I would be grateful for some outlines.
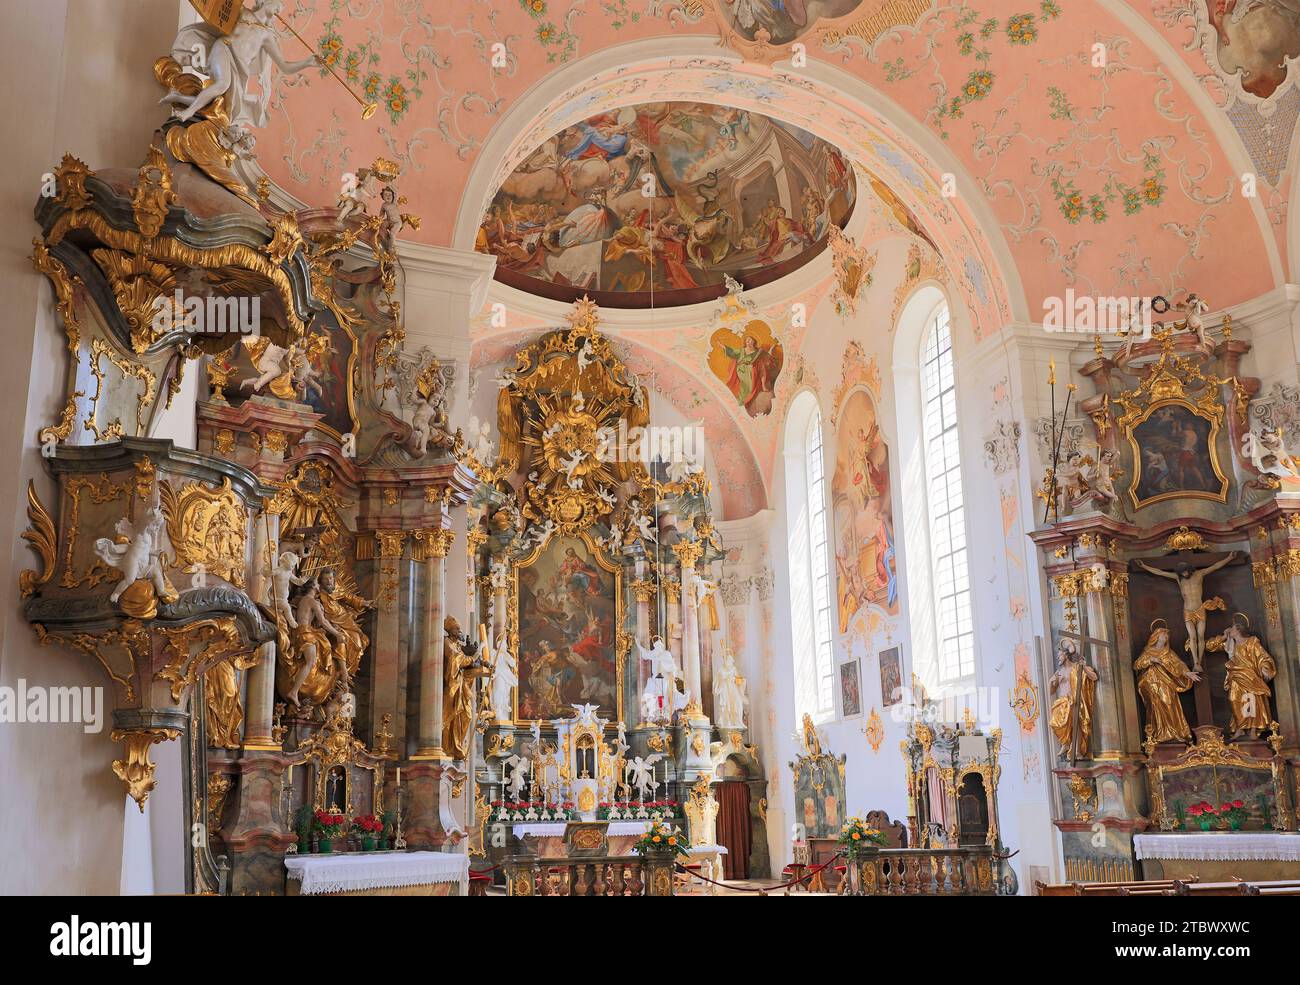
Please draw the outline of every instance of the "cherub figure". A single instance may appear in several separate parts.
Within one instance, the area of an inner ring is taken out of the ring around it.
[[[1186,330],[1194,333],[1197,337],[1198,342],[1203,345],[1209,344],[1205,331],[1203,316],[1209,309],[1209,305],[1196,294],[1192,293],[1176,306],[1187,313],[1183,326]]]
[[[139,580],[146,578],[150,579],[159,597],[166,600],[176,598],[176,592],[167,582],[160,558],[162,532],[165,520],[160,504],[155,500],[145,510],[135,525],[126,517],[121,518],[114,527],[119,539],[99,538],[94,543],[95,552],[104,563],[122,572],[123,576],[108,598],[115,605],[129,586]]]
[[[349,191],[344,191],[340,196],[338,202],[339,207],[338,220],[340,225],[345,224],[348,218],[354,214],[359,213],[363,215],[367,212],[365,201],[375,195],[378,185],[378,179],[372,168],[359,168],[356,174],[357,181],[354,187]]]
[[[276,616],[284,621],[289,628],[296,629],[298,625],[289,601],[291,586],[302,586],[307,580],[307,576],[298,576],[296,572],[300,559],[293,551],[282,551],[279,556],[276,563],[271,570],[271,607]]]

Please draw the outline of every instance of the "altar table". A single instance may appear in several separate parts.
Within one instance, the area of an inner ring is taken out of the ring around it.
[[[288,876],[287,895],[468,895],[469,857],[463,854],[422,851],[412,852],[346,853],[318,855],[287,855],[284,861]]]
[[[1196,877],[1203,881],[1258,880],[1300,878],[1300,833],[1257,831],[1215,831],[1209,832],[1148,833],[1133,836],[1135,855],[1142,864],[1143,877],[1148,880]]]

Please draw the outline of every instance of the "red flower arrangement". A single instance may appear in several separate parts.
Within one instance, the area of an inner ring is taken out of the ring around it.
[[[1202,831],[1208,831],[1212,825],[1222,829],[1239,830],[1247,818],[1247,812],[1242,801],[1238,799],[1230,802],[1225,802],[1218,808],[1204,801],[1188,808],[1187,814],[1195,819]]]
[[[330,838],[346,833],[341,829],[349,823],[349,819],[341,813],[333,813],[323,810],[316,810],[313,815],[314,827],[321,837]]]
[[[354,817],[352,821],[352,826],[354,833],[364,836],[375,836],[383,831],[383,822],[372,814]]]

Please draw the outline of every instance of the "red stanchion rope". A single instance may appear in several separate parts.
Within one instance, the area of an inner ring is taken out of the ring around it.
[[[825,862],[808,870],[806,874],[797,879],[770,887],[757,888],[741,887],[710,879],[688,869],[680,863],[675,863],[677,871],[709,884],[722,887],[733,892],[744,892],[766,894],[798,885],[811,879],[842,857],[843,852],[838,852]]]

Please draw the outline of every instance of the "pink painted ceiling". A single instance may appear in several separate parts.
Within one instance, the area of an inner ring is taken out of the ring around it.
[[[737,52],[719,43],[715,75],[732,77],[731,87],[702,79],[717,103],[747,106],[829,137],[833,115],[857,114],[857,133],[839,124],[845,151],[895,189],[936,241],[991,325],[1009,319],[1021,291],[1028,318],[1041,317],[1043,299],[1066,289],[1106,294],[1199,292],[1217,309],[1274,288],[1287,262],[1285,158],[1300,98],[1276,53],[1290,51],[1294,27],[1268,3],[1250,5],[1235,24],[1201,0],[1125,4],[1116,0],[983,0],[975,6],[920,0],[876,0],[825,7],[850,10],[825,34],[815,20],[820,0],[806,0],[806,57],[843,73],[843,93],[799,77],[797,67],[726,64]],[[712,0],[295,0],[289,20],[382,108],[368,123],[338,85],[324,76],[279,83],[282,111],[258,137],[259,160],[272,179],[305,201],[333,200],[343,174],[383,154],[406,168],[399,188],[423,222],[415,239],[450,246],[463,194],[476,168],[502,169],[518,161],[481,161],[482,149],[509,110],[561,69],[598,55],[608,76],[614,47],[660,37],[666,60],[685,37],[719,37]],[[597,111],[646,99],[608,84],[580,106],[555,105],[547,134]],[[1230,71],[1240,64],[1257,73],[1248,91]],[[960,176],[957,196],[940,201],[949,171]],[[993,247],[1005,242],[1014,270],[1000,269]],[[1257,177],[1256,198],[1243,196],[1243,171]],[[532,152],[545,134],[511,150],[512,158]],[[874,111],[848,91],[874,93]],[[754,10],[773,7],[771,0],[753,0]],[[1247,38],[1259,48],[1242,55]]]

